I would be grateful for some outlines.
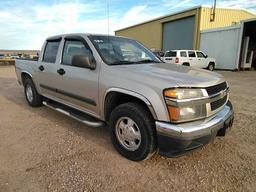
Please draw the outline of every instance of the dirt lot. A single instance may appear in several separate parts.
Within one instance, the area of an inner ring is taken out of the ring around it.
[[[173,159],[155,155],[152,159],[141,162],[132,162],[120,156],[113,148],[106,129],[102,128],[89,128],[80,123],[46,107],[34,108],[29,107],[25,100],[22,87],[17,84],[14,67],[0,67],[0,188],[0,192],[15,191],[255,191],[256,185],[256,72],[221,72],[229,82],[231,89],[231,98],[235,111],[235,121],[232,131],[224,138],[218,138],[212,143],[203,148],[185,156]]]

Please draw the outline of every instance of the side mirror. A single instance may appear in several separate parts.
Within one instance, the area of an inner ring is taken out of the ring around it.
[[[74,55],[72,58],[72,65],[75,66],[79,67],[88,68],[92,70],[94,70],[96,68],[96,64],[94,59],[93,58],[86,55]]]
[[[205,55],[205,58],[208,58],[208,55]]]

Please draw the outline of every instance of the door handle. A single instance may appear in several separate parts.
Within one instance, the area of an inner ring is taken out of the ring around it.
[[[41,65],[38,67],[40,71],[43,71],[44,69],[43,65]]]
[[[61,68],[56,71],[61,75],[64,75],[65,74],[65,70]]]

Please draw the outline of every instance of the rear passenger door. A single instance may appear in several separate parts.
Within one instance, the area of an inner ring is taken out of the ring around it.
[[[97,105],[99,105],[98,100],[98,85],[99,65],[96,64],[96,68],[94,70],[82,67],[72,66],[72,60],[73,56],[78,55],[85,55],[93,58],[93,53],[85,39],[79,36],[70,36],[65,38],[63,46],[61,60],[58,66],[57,70],[61,70],[65,73],[56,74],[58,77],[58,97],[66,104],[70,106],[90,114],[97,117],[99,113]]]
[[[190,66],[195,67],[200,67],[198,65],[196,56],[195,51],[188,51],[189,60]]]
[[[180,64],[183,65],[184,64],[185,66],[188,62],[189,64],[189,59],[187,53],[187,51],[180,51],[180,61],[181,59]]]
[[[61,38],[57,38],[59,39],[55,39],[47,40],[45,43],[42,57],[38,63],[40,64],[37,67],[37,73],[36,77],[38,78],[39,85],[41,92],[41,94],[47,97],[54,98],[56,97],[57,77],[56,73],[57,69],[56,61],[57,61],[58,56],[59,52],[59,48],[61,40]]]
[[[164,62],[168,63],[175,64],[175,60],[177,55],[177,52],[175,51],[167,51],[165,54],[164,58]]]

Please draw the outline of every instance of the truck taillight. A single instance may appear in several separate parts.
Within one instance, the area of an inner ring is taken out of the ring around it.
[[[14,62],[15,73],[17,74],[16,63],[16,59]]]
[[[179,58],[176,58],[175,61],[175,63],[179,63]]]

